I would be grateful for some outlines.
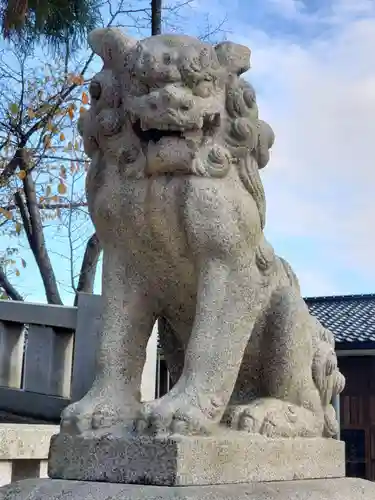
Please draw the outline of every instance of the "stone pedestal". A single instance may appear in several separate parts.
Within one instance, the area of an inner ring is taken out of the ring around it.
[[[337,478],[345,476],[345,456],[344,443],[336,440],[318,438],[274,439],[266,438],[259,435],[229,431],[214,437],[188,437],[178,436],[161,439],[143,437],[133,438],[122,436],[109,435],[98,438],[59,434],[52,438],[49,459],[49,477],[56,479],[61,479],[164,486],[181,486],[223,484],[268,481],[287,481],[299,479]]]
[[[168,487],[129,485],[94,482],[86,482],[44,479],[34,480],[26,480],[0,488],[0,500],[373,500],[375,496],[375,484],[370,482],[359,479],[340,478],[338,479],[290,481],[262,483],[254,483],[231,485]]]
[[[325,439],[270,439],[255,435],[228,432],[221,436],[209,437],[132,438],[113,435],[94,437],[71,436],[60,434],[53,437],[50,450],[49,467],[50,479],[25,480],[0,488],[0,500],[375,500],[375,484],[363,480],[344,478],[344,444],[338,441]]]

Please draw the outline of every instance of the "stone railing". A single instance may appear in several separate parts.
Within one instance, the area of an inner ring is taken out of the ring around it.
[[[81,293],[76,307],[71,307],[0,300],[0,422],[14,422],[43,423],[58,422],[62,410],[68,404],[81,398],[89,388],[93,378],[97,335],[101,322],[101,296]],[[155,331],[147,350],[147,358],[142,381],[142,399],[154,399],[155,391],[156,359],[156,348],[157,336]]]
[[[78,400],[89,388],[93,375],[96,338],[101,319],[101,297],[96,295],[80,294],[78,307],[69,307],[0,300],[0,411],[47,421],[58,421],[62,409],[71,401]]]
[[[58,427],[51,425],[2,424],[0,424],[0,486],[2,486],[18,480],[30,478],[48,477],[47,470],[47,466],[50,440],[53,434],[58,433]]]

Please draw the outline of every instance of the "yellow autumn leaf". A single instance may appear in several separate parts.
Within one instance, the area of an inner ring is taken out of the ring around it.
[[[29,108],[27,112],[30,119],[36,118],[34,117],[36,116],[34,111],[30,108]]]
[[[58,202],[58,196],[55,195],[51,197],[51,201],[56,202]]]
[[[65,184],[61,183],[60,183],[57,188],[60,195],[62,195],[66,193],[67,192],[67,188]]]
[[[15,271],[16,276],[19,277],[20,276],[20,272],[17,268]]]
[[[19,234],[20,234],[22,227],[22,226],[18,221],[15,226],[16,233]]]
[[[87,94],[88,93],[84,92],[82,94],[82,102],[85,106],[86,105],[89,103],[89,99]]]
[[[3,208],[0,208],[0,213],[2,213],[8,220],[12,220],[13,219],[13,215],[8,211]]]
[[[74,116],[74,111],[71,107],[68,109],[68,113],[71,120],[73,120]]]
[[[21,170],[18,174],[19,179],[23,180],[26,176],[26,172],[25,170]]]
[[[76,85],[82,85],[84,83],[84,79],[81,75],[77,75],[71,74],[70,77],[71,82],[75,84]]]
[[[82,106],[81,106],[79,110],[80,114],[84,113],[86,110],[86,108]]]
[[[64,141],[65,140],[65,136],[64,133],[61,133],[60,136],[60,141]]]

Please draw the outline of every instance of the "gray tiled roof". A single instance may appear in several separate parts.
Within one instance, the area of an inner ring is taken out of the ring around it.
[[[368,294],[366,295],[332,296],[318,297],[310,297],[305,299],[311,313],[318,318],[320,322],[334,333],[336,343],[355,344],[363,344],[371,342],[375,342],[375,294]]]
[[[375,342],[375,294],[370,294],[366,295],[339,296],[325,297],[314,297],[305,299],[311,313],[317,317],[323,325],[331,330],[334,334],[337,343],[358,343]]]

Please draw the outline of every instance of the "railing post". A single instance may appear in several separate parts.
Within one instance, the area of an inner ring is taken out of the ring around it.
[[[18,389],[20,389],[22,385],[22,370],[25,338],[24,333],[24,325],[0,320],[0,386]]]
[[[41,325],[30,325],[28,332],[28,339],[25,357],[24,379],[24,389],[33,392],[69,398],[71,390],[71,378],[74,335],[74,331],[59,328]]]
[[[95,295],[84,293],[79,294],[77,309],[77,319],[75,335],[72,376],[71,400],[76,401],[82,398],[90,388],[94,378],[96,358],[96,349],[99,331],[102,323],[102,299],[101,295]]]

